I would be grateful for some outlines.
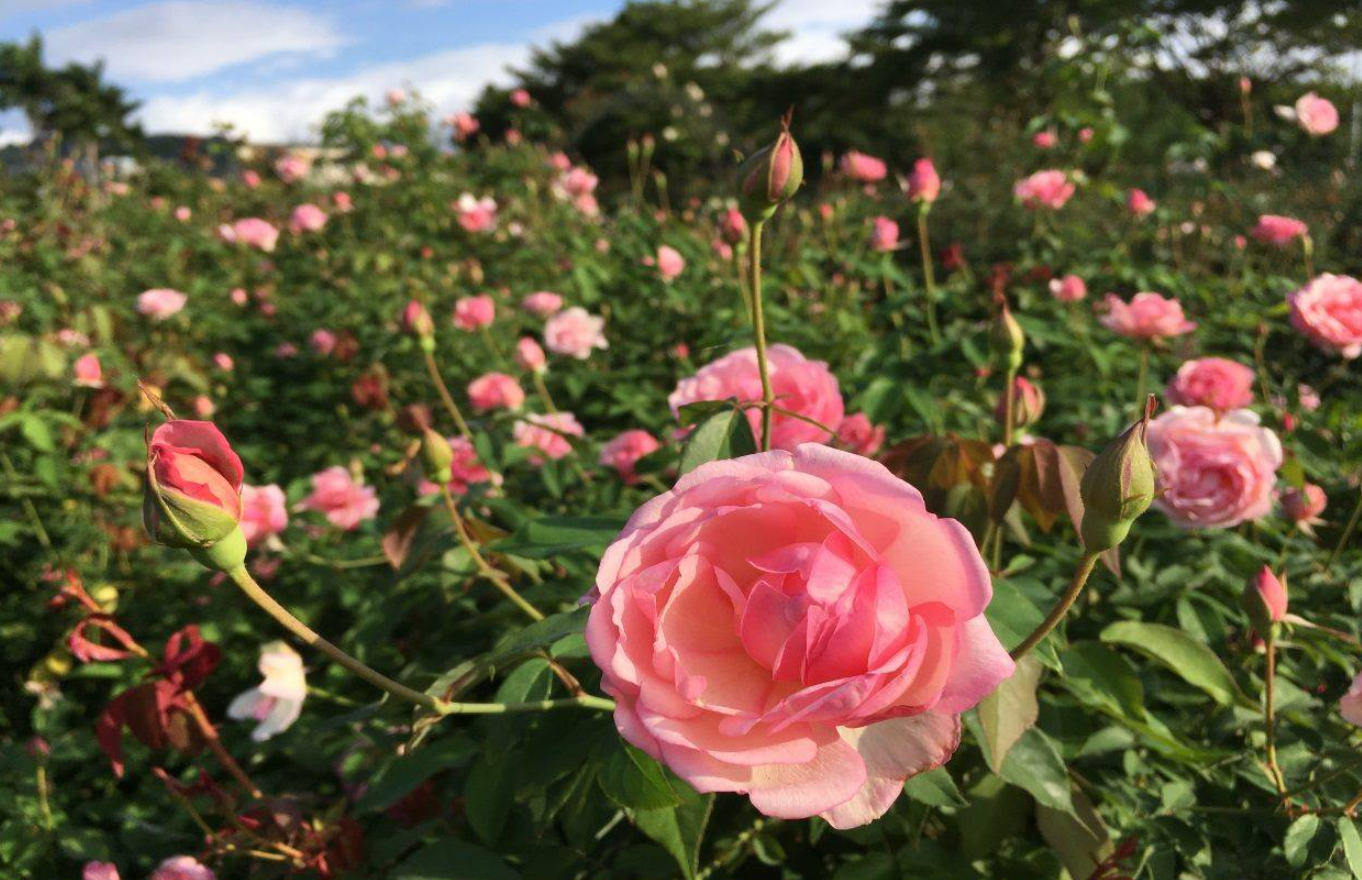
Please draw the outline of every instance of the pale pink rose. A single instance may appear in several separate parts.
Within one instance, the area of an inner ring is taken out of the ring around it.
[[[1250,233],[1255,240],[1280,247],[1286,246],[1297,238],[1304,238],[1308,233],[1308,227],[1304,222],[1290,217],[1279,215],[1261,215],[1256,225]]]
[[[1339,122],[1339,114],[1333,103],[1311,91],[1301,96],[1295,103],[1295,111],[1296,119],[1301,128],[1309,134],[1317,136],[1327,135],[1337,129]]]
[[[1321,349],[1337,351],[1345,358],[1352,359],[1362,354],[1362,284],[1350,277],[1325,273],[1315,278],[1304,287],[1288,296],[1291,324]]]
[[[685,268],[686,262],[679,252],[667,245],[663,245],[658,248],[656,256],[656,264],[658,272],[663,281],[669,282],[679,276]]]
[[[498,409],[518,410],[525,402],[525,393],[515,378],[504,373],[490,372],[473,380],[467,387],[467,395],[475,410],[482,412]]]
[[[544,351],[536,341],[529,337],[522,337],[517,342],[514,354],[516,362],[522,369],[536,373],[544,373],[548,367]]]
[[[1107,294],[1104,301],[1107,311],[1100,319],[1101,323],[1118,334],[1141,339],[1155,339],[1185,334],[1195,329],[1197,323],[1186,320],[1181,305],[1176,299],[1164,297],[1155,292],[1141,292],[1134,295],[1128,305],[1114,294]]]
[[[243,218],[231,224],[226,224],[219,227],[219,238],[229,243],[237,243],[266,252],[271,252],[275,249],[279,235],[279,230],[267,221],[260,218]]]
[[[594,349],[608,349],[608,343],[603,332],[604,318],[590,314],[580,307],[572,307],[547,320],[544,331],[544,343],[550,352],[583,360],[588,358]]]
[[[374,518],[379,508],[379,503],[374,488],[363,484],[362,480],[356,480],[344,466],[333,466],[313,475],[311,479],[313,491],[300,505],[302,509],[322,513],[331,524],[348,531],[357,528],[361,522]]]
[[[289,519],[284,492],[277,484],[261,486],[243,485],[241,491],[242,519],[240,524],[248,546],[254,547],[270,536],[281,532],[287,527]]]
[[[1142,190],[1137,188],[1133,188],[1128,191],[1126,203],[1127,209],[1134,217],[1143,217],[1153,212],[1156,208],[1156,202]]]
[[[465,142],[479,131],[481,125],[475,116],[465,112],[460,112],[449,117],[447,121],[453,130],[455,141],[459,143]]]
[[[1065,172],[1058,170],[1043,170],[1035,173],[1015,184],[1014,193],[1024,207],[1031,209],[1043,208],[1053,210],[1057,210],[1063,207],[1075,192],[1075,186],[1068,178]]]
[[[886,813],[909,777],[946,763],[960,741],[960,715],[1012,674],[1014,666],[983,615],[992,595],[990,577],[970,535],[959,522],[929,514],[919,492],[873,460],[807,443],[791,453],[781,450],[702,465],[637,510],[600,563],[585,635],[592,657],[603,673],[603,689],[616,699],[615,723],[623,738],[664,763],[699,791],[745,793],[758,811],[783,820],[820,816],[839,829],[861,826]]]
[[[98,862],[90,861],[83,866],[82,880],[121,880],[116,865],[108,862]]]
[[[306,677],[301,656],[285,642],[277,641],[262,646],[257,668],[263,680],[261,684],[238,695],[227,707],[227,716],[234,720],[249,720],[258,722],[251,735],[254,741],[263,742],[283,732],[295,722],[300,715],[307,693]]]
[[[825,426],[828,431],[806,421],[777,412],[773,415],[771,444],[773,448],[792,450],[801,443],[812,442],[826,443],[844,418],[844,404],[837,381],[824,362],[807,360],[797,349],[782,343],[768,348],[768,368],[776,405]],[[668,399],[673,414],[678,416],[681,406],[701,401],[735,399],[740,403],[762,401],[762,392],[755,348],[750,347],[731,353],[703,367],[692,377],[681,380]],[[757,408],[749,408],[746,413],[754,435],[760,442],[761,414]]]
[[[190,856],[177,856],[164,860],[151,875],[148,880],[216,880],[216,875],[209,869]]]
[[[529,106],[532,100],[528,91],[522,88],[513,91],[510,95],[511,104],[519,108],[524,108]]]
[[[566,412],[548,414],[533,414],[515,422],[513,429],[513,440],[518,446],[537,451],[528,459],[535,464],[542,463],[544,455],[551,459],[560,459],[572,452],[572,446],[567,437],[584,437],[584,430],[573,414]]]
[[[548,167],[560,172],[565,172],[572,167],[572,161],[562,150],[552,153],[547,161]]]
[[[245,290],[241,288],[235,288],[230,291],[229,298],[235,305],[244,306],[249,302],[249,296]]]
[[[923,202],[928,204],[932,203],[939,197],[941,186],[941,180],[931,158],[920,158],[915,163],[908,180],[908,189],[907,193],[910,199]]]
[[[1050,279],[1049,289],[1053,298],[1062,302],[1076,302],[1086,298],[1088,292],[1086,284],[1082,278],[1076,275],[1069,274],[1059,278]]]
[[[716,237],[711,241],[711,247],[715,255],[722,261],[726,262],[732,259],[734,252],[733,247],[726,242],[722,238]]]
[[[274,168],[278,177],[286,183],[292,183],[300,180],[307,175],[310,170],[311,164],[305,157],[297,154],[287,154],[276,161]]]
[[[1264,516],[1271,510],[1277,471],[1283,462],[1282,448],[1274,432],[1261,426],[1257,415],[1243,408],[1219,416],[1210,408],[1174,406],[1150,422],[1148,440],[1162,492],[1154,502],[1175,524],[1186,527],[1229,527]]]
[[[291,358],[296,356],[298,352],[298,347],[294,344],[290,342],[281,342],[274,349],[274,353],[276,357],[283,359]]]
[[[89,344],[89,339],[87,335],[73,328],[66,327],[58,330],[55,335],[57,341],[60,345],[68,347],[87,347]]]
[[[495,317],[495,303],[491,296],[483,295],[465,297],[456,301],[453,313],[453,323],[456,328],[466,331],[474,331],[491,325]]]
[[[593,194],[599,182],[598,177],[585,167],[573,167],[560,178],[559,185],[566,195],[574,198]]]
[[[1273,623],[1280,622],[1287,614],[1289,603],[1286,587],[1268,566],[1264,565],[1254,580],[1253,587],[1266,609],[1269,618]]]
[[[1359,673],[1352,683],[1348,691],[1340,701],[1339,707],[1340,713],[1345,720],[1357,726],[1362,726],[1362,673]]]
[[[208,420],[214,415],[216,408],[211,398],[205,395],[198,395],[192,399],[191,404],[193,410],[199,419]]]
[[[585,194],[575,197],[572,201],[574,207],[582,214],[587,217],[595,217],[599,215],[600,211],[600,206],[595,196],[591,194]]]
[[[1170,404],[1189,406],[1204,406],[1222,412],[1247,407],[1253,400],[1254,373],[1251,368],[1224,358],[1211,357],[1187,361],[1180,366],[1176,375],[1166,388],[1165,397]]]
[[[872,220],[873,225],[870,240],[871,249],[878,252],[887,252],[898,248],[899,228],[897,223],[888,217],[878,216]]]
[[[1309,412],[1313,412],[1317,410],[1321,404],[1321,399],[1317,391],[1312,386],[1302,383],[1298,383],[1298,398],[1301,408]]]
[[[185,222],[192,218],[192,209],[183,205],[177,207],[174,212],[173,215],[179,222]]]
[[[309,337],[309,348],[317,355],[323,357],[329,356],[334,350],[338,340],[336,335],[330,330],[321,328],[314,331]]]
[[[471,233],[478,233],[490,231],[496,227],[498,207],[496,201],[490,196],[477,198],[468,193],[463,193],[453,207],[457,215],[457,221],[464,230]]]
[[[883,444],[886,432],[884,426],[874,426],[863,412],[844,416],[837,429],[836,440],[841,446],[860,455],[873,456]]]
[[[471,441],[461,435],[447,438],[453,454],[451,465],[451,480],[448,486],[451,493],[457,496],[461,496],[467,493],[472,485],[486,483],[497,485],[501,483],[500,475],[491,473],[480,461]],[[418,490],[423,496],[439,492],[438,485],[427,480],[421,480]]]
[[[352,197],[346,192],[342,191],[338,191],[332,194],[332,203],[336,210],[342,213],[347,213],[353,210],[353,202]]]
[[[522,308],[541,318],[546,318],[558,312],[563,306],[563,299],[559,294],[547,291],[539,291],[527,295],[522,301]]]
[[[151,289],[140,294],[137,299],[137,310],[142,314],[149,317],[155,321],[163,321],[178,313],[183,308],[187,301],[187,295],[172,289]]]
[[[291,215],[289,226],[292,233],[296,235],[320,231],[326,224],[329,216],[319,207],[310,203],[304,203],[294,208]]]
[[[215,367],[224,372],[231,372],[234,368],[234,360],[230,355],[224,352],[217,352],[211,357]]]
[[[840,170],[844,175],[852,180],[863,183],[873,183],[884,179],[887,175],[887,166],[885,162],[878,158],[854,150],[842,155],[840,162]]]
[[[402,105],[407,101],[407,95],[403,89],[394,88],[387,91],[386,96],[386,100],[389,105],[395,107]]]
[[[249,170],[242,171],[241,178],[242,183],[249,189],[255,190],[262,182],[260,174],[253,170]]]
[[[96,354],[92,352],[84,355],[77,359],[74,364],[74,381],[77,386],[92,388],[98,388],[103,386],[101,364]]]
[[[1091,142],[1095,134],[1094,128],[1089,127],[1083,127],[1078,132],[1078,138],[1081,143],[1086,144]]]
[[[1323,488],[1315,484],[1306,483],[1302,488],[1291,487],[1283,492],[1281,498],[1283,510],[1288,519],[1307,530],[1321,522],[1320,516],[1327,506],[1327,496]]]
[[[602,447],[599,458],[599,463],[615,470],[627,485],[637,483],[635,467],[638,460],[660,448],[660,444],[655,437],[645,430],[639,429],[632,429],[623,432]]]
[[[1043,130],[1033,135],[1032,140],[1032,144],[1038,148],[1047,150],[1056,147],[1058,140],[1056,135],[1053,131]]]

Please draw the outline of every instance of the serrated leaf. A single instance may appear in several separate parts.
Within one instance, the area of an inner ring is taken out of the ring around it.
[[[689,788],[677,792],[682,798],[682,803],[674,807],[657,810],[636,811],[633,815],[633,821],[641,831],[669,852],[681,868],[683,876],[689,880],[693,880],[699,869],[699,855],[704,833],[714,801],[714,795],[700,795]]]
[[[708,462],[734,458],[757,452],[756,443],[746,416],[741,410],[733,407],[710,415],[696,427],[688,437],[680,457],[678,472],[683,475]]]
[[[597,780],[602,790],[610,800],[622,808],[638,810],[662,809],[680,804],[681,800],[658,762],[632,745],[620,742],[606,758],[599,770]]]

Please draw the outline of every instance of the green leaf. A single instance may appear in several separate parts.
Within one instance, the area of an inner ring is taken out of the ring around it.
[[[1065,673],[1058,680],[1083,703],[1108,709],[1126,717],[1139,720],[1145,717],[1143,686],[1135,669],[1121,654],[1097,642],[1085,641],[1073,643],[1059,655]]]
[[[603,763],[596,778],[606,796],[622,808],[638,810],[655,810],[679,805],[681,801],[659,763],[632,745],[620,742]]]
[[[381,768],[370,781],[356,808],[360,812],[376,812],[390,807],[430,777],[443,770],[463,764],[477,752],[476,746],[471,739],[461,734],[442,738],[430,746],[417,750],[398,758]]]
[[[691,880],[696,876],[699,866],[699,854],[704,832],[714,801],[713,795],[701,795],[688,788],[678,789],[678,793],[682,798],[682,803],[674,807],[655,810],[640,810],[633,814],[633,821],[641,831],[669,852],[681,868],[684,877]]]
[[[1003,779],[1027,791],[1042,805],[1073,815],[1074,809],[1066,766],[1053,740],[1037,728],[1031,728],[1017,740],[1002,765],[1000,774]]]
[[[1181,630],[1165,625],[1131,621],[1125,621],[1110,625],[1099,635],[1103,642],[1119,644],[1135,649],[1176,673],[1189,683],[1201,689],[1222,705],[1227,706],[1235,702],[1250,707],[1257,706],[1240,689],[1227,669],[1214,652],[1206,645],[1196,641]]]
[[[1036,816],[1038,829],[1050,848],[1065,866],[1072,878],[1084,878],[1092,876],[1102,861],[1109,856],[1113,848],[1105,825],[1089,799],[1079,789],[1072,789],[1071,796],[1075,808],[1073,813],[1056,810],[1038,804]]]
[[[1287,861],[1293,868],[1300,868],[1304,865],[1309,854],[1310,845],[1320,828],[1321,823],[1319,817],[1315,815],[1304,815],[1295,820],[1288,828],[1283,843],[1283,851]]]
[[[984,734],[985,757],[990,767],[995,773],[999,772],[1011,748],[1025,732],[1035,724],[1039,710],[1036,693],[1042,668],[1038,660],[1028,654],[1017,663],[1015,672],[979,703],[978,715]]]
[[[1045,615],[1015,584],[1003,578],[994,580],[993,597],[984,612],[1003,647],[1009,651],[1022,642],[1044,619]],[[1035,654],[1047,667],[1061,671],[1051,639],[1047,638],[1035,647]]]
[[[480,839],[488,845],[495,844],[503,829],[513,803],[513,798],[520,773],[520,759],[515,752],[508,752],[496,760],[480,760],[474,764],[468,776],[464,790],[467,819]]]
[[[731,407],[708,417],[692,431],[681,454],[678,471],[681,476],[703,464],[717,460],[729,459],[757,452],[756,443],[745,414],[736,407]]]
[[[936,807],[962,807],[968,804],[947,769],[943,766],[913,776],[904,783],[904,794],[914,800]]]
[[[445,671],[426,690],[427,694],[455,699],[465,689],[485,678],[498,668],[507,668],[540,650],[549,647],[566,637],[583,632],[589,609],[583,607],[548,616],[517,631],[489,652],[458,664]]]
[[[396,867],[389,876],[391,880],[520,880],[520,875],[506,866],[498,856],[472,844],[457,840],[445,839],[420,849]]]
[[[509,536],[491,547],[496,552],[515,555],[530,559],[545,559],[576,551],[599,552],[616,539],[627,520],[627,516],[607,516],[588,517],[544,517],[528,520]]]
[[[1354,821],[1346,817],[1341,817],[1337,820],[1338,832],[1342,843],[1345,859],[1350,870],[1355,879],[1362,880],[1362,838]]]

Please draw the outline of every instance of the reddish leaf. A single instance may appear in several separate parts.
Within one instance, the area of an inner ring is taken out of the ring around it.
[[[198,625],[189,625],[171,635],[165,645],[162,663],[156,668],[155,673],[163,676],[183,689],[193,689],[203,682],[220,660],[221,652],[217,645],[202,639]]]
[[[422,505],[411,505],[399,516],[393,525],[382,537],[381,544],[383,553],[394,570],[400,569],[408,556],[420,527],[432,508]]]
[[[135,643],[131,636],[114,622],[113,618],[107,615],[90,615],[79,622],[68,638],[68,645],[73,655],[83,662],[110,662],[124,659],[132,653],[131,648]],[[116,648],[93,641],[86,634],[86,630],[89,626],[105,632],[124,647]]]

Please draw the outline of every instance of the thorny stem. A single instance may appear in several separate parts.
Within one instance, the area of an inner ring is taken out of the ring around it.
[[[1099,557],[1097,552],[1085,552],[1068,588],[1055,606],[1040,625],[1009,653],[1014,661],[1020,659],[1046,637],[1065,616],[1080,594],[1089,578]]]
[[[438,367],[432,352],[423,350],[423,355],[427,370],[446,409],[455,422],[461,435],[470,441],[472,440],[472,433],[458,406],[450,394],[447,387],[440,375]]]
[[[444,502],[460,543],[469,554],[481,576],[490,582],[529,617],[536,621],[543,620],[545,615],[528,602],[512,587],[506,574],[490,565],[482,555],[468,531],[461,515],[447,486],[441,486]]]
[[[752,319],[758,365],[763,395],[762,430],[760,441],[761,451],[769,451],[771,447],[772,406],[775,398],[770,379],[767,356],[761,273],[761,249],[764,221],[751,223],[749,238],[749,272],[752,307]]]

